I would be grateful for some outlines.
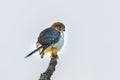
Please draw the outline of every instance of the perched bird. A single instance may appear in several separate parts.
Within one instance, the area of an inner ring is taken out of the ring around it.
[[[59,22],[57,22],[53,23],[49,28],[47,28],[41,32],[38,38],[38,42],[37,40],[36,45],[37,49],[36,49],[29,54],[24,58],[26,58],[30,56],[34,53],[38,51],[39,51],[39,52],[41,56],[41,58],[43,58],[45,53],[50,53],[51,55],[51,57],[55,57],[58,58],[58,54],[57,56],[58,51],[60,51],[64,43],[64,39],[65,25],[63,23]]]

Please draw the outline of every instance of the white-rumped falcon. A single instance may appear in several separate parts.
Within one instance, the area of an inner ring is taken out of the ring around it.
[[[43,58],[45,53],[50,53],[51,55],[51,57],[55,57],[58,58],[57,52],[60,51],[60,50],[62,47],[64,43],[64,37],[65,25],[63,23],[59,22],[57,22],[53,23],[50,27],[51,28],[47,28],[41,32],[38,38],[38,42],[37,40],[36,45],[37,49],[36,49],[26,56],[25,58],[30,56],[37,51],[39,51],[39,52],[41,56],[41,58]]]

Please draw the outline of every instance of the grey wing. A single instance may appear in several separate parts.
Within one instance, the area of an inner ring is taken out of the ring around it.
[[[38,41],[40,44],[49,46],[55,43],[59,40],[60,36],[60,32],[56,30],[51,28],[46,28],[48,29],[43,30],[40,34],[38,38]]]

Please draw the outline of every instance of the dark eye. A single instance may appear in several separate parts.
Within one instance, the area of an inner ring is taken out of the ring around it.
[[[58,28],[61,28],[61,26],[58,26]]]
[[[59,28],[62,28],[60,25]]]

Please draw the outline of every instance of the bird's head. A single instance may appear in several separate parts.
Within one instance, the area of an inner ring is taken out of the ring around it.
[[[63,23],[59,22],[56,22],[52,24],[51,27],[51,28],[64,32],[65,30],[65,25]]]

